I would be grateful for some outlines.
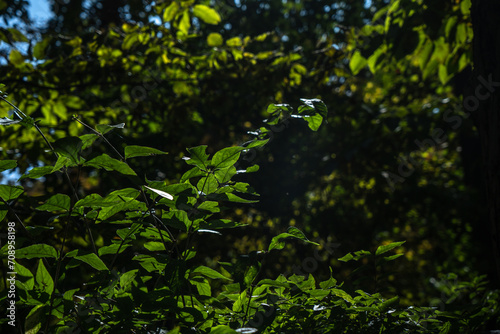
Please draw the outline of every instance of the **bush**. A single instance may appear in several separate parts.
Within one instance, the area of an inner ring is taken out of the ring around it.
[[[275,129],[293,118],[302,118],[313,131],[317,130],[326,116],[326,106],[320,100],[303,100],[297,111],[287,105],[271,105],[268,109],[270,116],[265,125],[253,133],[253,139],[239,146],[227,147],[209,156],[205,146],[191,147],[184,159],[189,168],[176,183],[148,180],[130,163],[135,159],[167,154],[154,148],[130,145],[121,149],[111,145],[105,135],[125,126],[100,124],[94,129],[75,116],[75,121],[92,130],[91,134],[62,138],[51,144],[36,123],[13,105],[19,120],[2,119],[2,125],[20,124],[37,130],[57,159],[54,166],[36,166],[20,179],[32,179],[60,175],[66,178],[70,195],[53,188],[53,193],[42,198],[26,194],[22,186],[0,185],[0,218],[10,217],[7,226],[9,242],[2,247],[4,287],[8,294],[2,296],[2,303],[16,301],[14,317],[1,318],[5,330],[14,326],[27,333],[290,333],[424,333],[473,332],[498,315],[498,291],[485,291],[483,277],[471,282],[458,282],[452,274],[444,284],[433,283],[443,292],[441,303],[458,303],[467,307],[444,312],[438,300],[436,308],[398,307],[398,297],[365,292],[355,286],[347,288],[333,278],[331,267],[329,279],[319,281],[304,267],[300,275],[283,273],[275,279],[263,277],[261,267],[270,253],[282,250],[287,242],[297,240],[325,248],[310,240],[295,226],[272,238],[266,250],[255,251],[226,262],[204,263],[205,252],[197,247],[199,240],[243,225],[226,218],[232,204],[254,203],[258,195],[248,183],[237,181],[240,174],[256,172],[259,165],[252,165],[250,152],[267,145]],[[85,169],[121,180],[123,187],[100,194],[82,194],[74,184],[71,171]],[[378,267],[399,257],[401,253],[391,254],[403,241],[379,246],[374,253],[365,250],[346,254],[339,261],[364,261],[357,270],[361,273],[369,266]],[[0,161],[2,172],[16,167],[16,160]],[[101,143],[108,146],[109,152],[100,154],[92,148]],[[308,258],[312,264],[320,258]],[[10,286],[15,277],[15,288]]]

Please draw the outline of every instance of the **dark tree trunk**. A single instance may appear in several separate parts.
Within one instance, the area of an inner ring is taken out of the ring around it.
[[[495,0],[473,0],[471,10],[474,35],[473,44],[473,57],[474,71],[471,92],[464,97],[464,108],[473,114],[480,136],[488,206],[488,217],[495,261],[494,265],[499,279],[500,277],[500,2]]]

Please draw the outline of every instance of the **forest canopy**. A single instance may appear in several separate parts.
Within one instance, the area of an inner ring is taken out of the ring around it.
[[[236,1],[50,0],[50,19],[41,23],[26,0],[0,0],[0,213],[2,234],[9,235],[12,221],[15,225],[16,270],[8,269],[10,245],[2,240],[2,291],[9,291],[9,272],[16,271],[17,330],[24,333],[73,331],[110,332],[133,330],[137,332],[250,333],[298,333],[449,332],[499,329],[500,218],[499,179],[494,164],[500,151],[494,109],[498,102],[500,76],[493,24],[498,9],[468,0],[403,0],[337,1],[240,0]],[[12,326],[4,316],[1,326]],[[0,297],[8,305],[8,293]]]

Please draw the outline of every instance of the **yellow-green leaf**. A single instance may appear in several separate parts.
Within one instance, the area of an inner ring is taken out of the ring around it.
[[[367,60],[363,57],[359,51],[356,51],[353,55],[350,61],[350,62],[349,66],[354,76],[355,75],[362,69],[366,66],[367,62]]]
[[[24,58],[22,54],[18,51],[14,49],[12,49],[10,53],[9,59],[11,63],[15,65],[16,67],[19,66],[24,63]]]
[[[163,14],[163,18],[165,22],[169,22],[173,20],[178,11],[179,7],[178,3],[175,1],[173,1],[165,10]]]
[[[214,25],[220,23],[221,19],[220,15],[214,9],[204,5],[195,5],[193,8],[193,14],[197,17],[199,18],[206,23]]]
[[[216,47],[221,46],[223,43],[223,36],[218,33],[212,33],[208,35],[207,39],[207,43],[209,46]]]
[[[185,12],[184,12],[178,27],[179,31],[180,31],[186,35],[187,35],[190,27],[191,26],[189,14],[186,10]]]

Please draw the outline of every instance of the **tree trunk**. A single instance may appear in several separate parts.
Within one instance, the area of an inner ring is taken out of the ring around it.
[[[495,0],[473,0],[471,10],[474,35],[473,44],[473,58],[474,70],[471,94],[464,96],[464,108],[473,114],[480,136],[482,151],[482,157],[486,186],[489,224],[495,261],[494,265],[499,279],[500,279],[500,113],[500,2]]]

